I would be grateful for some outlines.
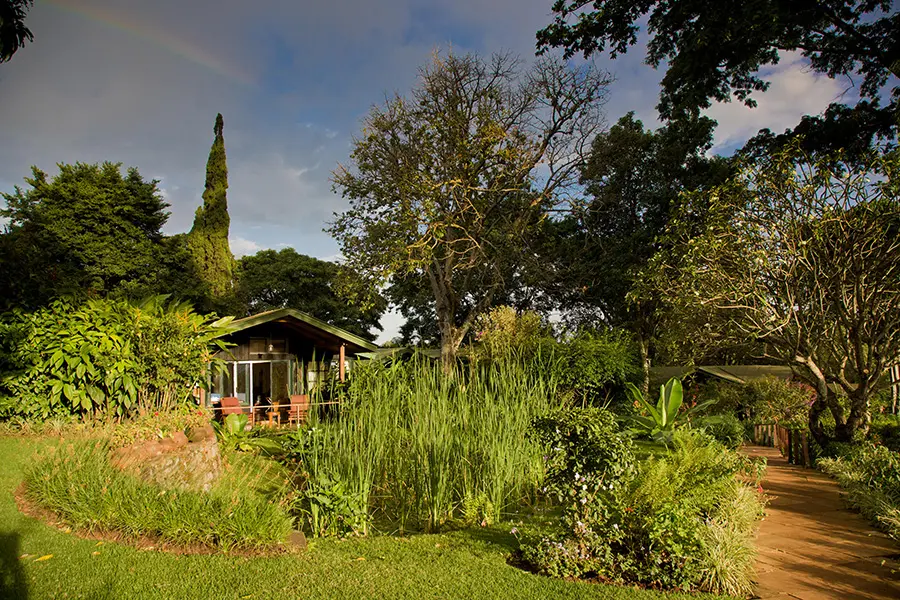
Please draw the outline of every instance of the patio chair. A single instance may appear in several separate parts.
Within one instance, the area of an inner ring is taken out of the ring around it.
[[[233,414],[243,414],[243,408],[240,404],[240,400],[236,397],[223,397],[220,401],[220,407],[223,418],[228,415]]]
[[[294,423],[301,424],[307,420],[309,409],[309,398],[307,394],[303,394],[301,395],[291,395],[288,416],[288,421],[289,425]]]

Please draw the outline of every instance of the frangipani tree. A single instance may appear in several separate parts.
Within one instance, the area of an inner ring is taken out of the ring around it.
[[[900,357],[900,154],[871,152],[861,160],[845,161],[841,156],[813,157],[801,152],[799,143],[769,158],[747,165],[736,178],[710,192],[686,195],[680,214],[671,222],[669,234],[681,241],[678,250],[656,260],[651,271],[653,284],[663,290],[672,305],[682,312],[713,310],[730,332],[764,341],[768,357],[795,367],[796,374],[815,388],[818,395],[809,416],[810,429],[821,442],[827,437],[819,419],[826,409],[835,418],[835,439],[849,441],[858,430],[868,428],[870,399],[886,375],[886,368]],[[702,234],[692,237],[686,234],[701,211],[708,225]],[[838,394],[849,397],[849,411],[840,404]]]

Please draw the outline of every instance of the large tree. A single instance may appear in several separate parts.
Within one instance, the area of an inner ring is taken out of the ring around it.
[[[248,314],[280,308],[292,308],[303,311],[331,324],[371,340],[376,337],[372,329],[381,330],[380,319],[386,308],[386,301],[376,295],[375,300],[364,310],[346,301],[339,289],[339,276],[348,276],[347,272],[339,273],[339,264],[300,254],[290,247],[279,251],[266,250],[239,259],[237,271],[238,295]]]
[[[655,131],[645,130],[642,123],[629,112],[607,131],[594,139],[590,156],[582,171],[585,199],[575,205],[572,211],[554,225],[559,237],[551,245],[556,277],[547,279],[551,293],[561,301],[561,306],[570,319],[581,325],[595,325],[597,321],[630,330],[635,336],[641,350],[646,382],[649,375],[651,344],[658,336],[659,301],[652,293],[633,293],[648,261],[661,247],[659,239],[664,232],[673,206],[681,192],[708,188],[724,181],[730,173],[729,163],[723,158],[706,156],[712,144],[713,121],[704,118],[672,123]]]
[[[775,155],[746,165],[737,178],[711,191],[686,195],[680,216],[672,222],[671,234],[682,243],[672,246],[679,249],[656,259],[656,284],[666,299],[683,310],[717,311],[736,333],[765,343],[769,357],[796,368],[796,373],[817,390],[817,399],[810,412],[810,429],[821,443],[829,437],[821,422],[822,412],[830,411],[835,423],[834,437],[847,442],[870,422],[869,401],[886,376],[886,367],[900,359],[900,153],[872,153],[849,162],[837,157],[813,159],[796,143]],[[698,209],[706,212],[706,228],[698,235],[684,227]],[[843,407],[838,395],[849,398],[849,410]]]
[[[33,4],[33,0],[0,0],[0,63],[9,61],[15,52],[24,46],[26,41],[33,42],[33,34],[25,24],[25,18],[29,9]]]
[[[860,93],[863,98],[877,99],[893,75],[900,78],[900,12],[892,0],[723,0],[711,3],[706,0],[556,0],[553,5],[555,21],[537,34],[539,48],[564,47],[568,57],[580,51],[586,55],[607,50],[613,59],[636,44],[643,19],[650,37],[647,47],[646,62],[655,68],[665,64],[659,110],[666,119],[708,107],[712,100],[727,101],[733,96],[751,106],[755,104],[751,94],[768,89],[769,84],[759,74],[761,68],[778,63],[782,51],[800,51],[810,62],[812,68],[831,77],[846,75],[861,77]]]
[[[376,286],[388,284],[394,276],[427,281],[441,337],[442,356],[446,369],[454,365],[457,349],[475,320],[520,272],[537,226],[569,192],[594,134],[602,127],[601,109],[610,77],[587,64],[576,68],[557,59],[541,59],[528,68],[506,54],[491,57],[438,55],[421,70],[418,83],[409,98],[397,95],[367,115],[361,136],[353,141],[352,167],[341,166],[334,174],[334,183],[350,201],[350,209],[339,215],[329,230],[339,242],[350,267]]]
[[[161,228],[168,218],[167,204],[160,195],[156,181],[145,181],[136,169],[131,168],[123,175],[120,163],[90,164],[78,163],[74,165],[59,164],[59,174],[52,178],[36,167],[32,167],[32,177],[25,180],[31,188],[26,190],[16,187],[14,194],[2,194],[7,204],[0,214],[10,220],[0,238],[0,279],[4,293],[0,301],[6,309],[16,306],[35,308],[60,295],[116,295],[133,297],[156,292],[165,247]]]
[[[210,152],[207,165],[205,187],[203,194],[203,205],[197,209],[193,226],[187,237],[187,243],[192,259],[194,268],[203,286],[208,299],[208,308],[221,308],[230,306],[233,300],[234,259],[228,241],[230,222],[227,205],[227,168],[223,132],[223,115],[218,114],[215,121],[214,132],[215,137]]]

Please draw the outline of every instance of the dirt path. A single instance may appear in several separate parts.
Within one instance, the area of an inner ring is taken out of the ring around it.
[[[776,449],[752,446],[745,449],[750,455],[767,457],[769,465],[763,487],[770,499],[766,517],[761,524],[758,539],[757,581],[756,598],[785,600],[856,599],[898,600],[900,594],[900,546],[870,526],[862,517],[847,509],[839,494],[839,488],[835,482],[820,472],[790,465]]]

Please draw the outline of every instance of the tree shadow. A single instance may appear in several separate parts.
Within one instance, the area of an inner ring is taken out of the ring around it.
[[[19,559],[20,553],[20,536],[16,533],[0,533],[0,597],[9,600],[26,600],[28,596],[27,584],[23,567]]]

